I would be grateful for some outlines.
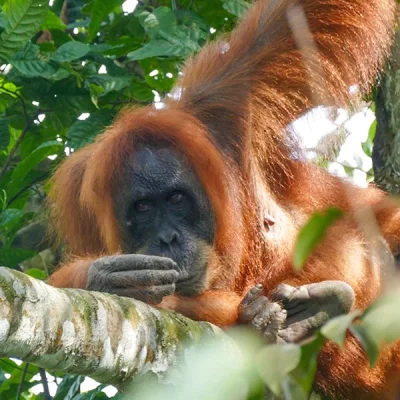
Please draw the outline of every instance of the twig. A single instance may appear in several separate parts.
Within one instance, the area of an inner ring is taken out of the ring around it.
[[[13,196],[11,198],[7,203],[7,207],[9,207],[18,197],[29,189],[35,184],[39,182],[50,175],[49,171],[47,171],[41,175],[30,183],[26,185],[21,189]]]
[[[28,369],[30,364],[28,363],[26,363],[26,364],[23,371],[20,382],[18,388],[16,399],[16,400],[20,400],[21,398],[23,388],[23,384],[25,381],[26,376],[27,372]]]
[[[19,366],[14,364],[15,363],[10,362],[6,359],[2,359],[1,362],[5,364],[6,364],[14,369],[16,369],[22,371],[25,369],[20,367]],[[31,373],[29,373],[30,375],[34,375]],[[27,373],[28,374],[28,371]]]
[[[45,370],[41,368],[39,368],[39,373],[41,378],[43,389],[44,399],[47,400],[52,400],[49,390],[47,378]]]
[[[69,20],[68,9],[68,0],[65,0],[63,3],[60,15],[60,18],[64,24],[68,25]]]
[[[144,8],[146,10],[150,12],[154,11],[153,10],[153,9],[150,5],[145,3],[144,1],[140,0],[138,0],[138,4]]]
[[[37,116],[36,114],[35,116],[31,121],[27,122],[21,134],[17,140],[2,168],[0,171],[0,180],[1,180],[7,171],[8,168],[22,141],[28,132],[33,123]]]
[[[2,86],[1,89],[6,92],[12,95],[14,95],[18,98],[21,103],[21,104],[23,111],[24,116],[27,122],[29,118],[25,103],[24,98],[23,100],[22,96],[17,93],[10,90]]]

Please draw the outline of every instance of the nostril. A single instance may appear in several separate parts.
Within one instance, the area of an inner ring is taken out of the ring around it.
[[[171,235],[171,239],[170,244],[173,245],[179,244],[178,243],[178,237],[179,237],[177,232],[175,232]]]
[[[158,237],[159,237],[159,239],[161,246],[173,246],[178,244],[179,235],[176,231],[173,231],[169,232],[161,232]]]

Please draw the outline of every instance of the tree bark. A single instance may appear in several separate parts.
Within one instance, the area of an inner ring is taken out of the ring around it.
[[[135,377],[151,372],[161,377],[174,365],[182,361],[183,351],[188,345],[198,342],[201,338],[219,336],[222,331],[209,323],[193,321],[175,313],[157,309],[135,300],[106,294],[75,289],[57,289],[17,271],[0,267],[0,357],[14,357],[49,370],[89,376],[100,382],[120,386],[129,382]]]
[[[396,38],[392,56],[386,70],[381,83],[377,90],[376,103],[377,128],[373,152],[373,162],[375,177],[375,182],[384,190],[394,195],[400,195],[400,32],[398,32]]]

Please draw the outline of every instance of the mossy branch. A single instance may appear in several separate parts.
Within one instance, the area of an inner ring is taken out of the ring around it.
[[[89,376],[100,382],[117,385],[126,384],[134,378],[149,372],[162,376],[183,357],[183,350],[189,345],[197,342],[204,337],[211,337],[222,334],[220,330],[209,323],[193,321],[175,313],[157,309],[138,301],[111,295],[75,289],[57,289],[17,271],[0,267],[0,357],[14,357],[49,370]]]

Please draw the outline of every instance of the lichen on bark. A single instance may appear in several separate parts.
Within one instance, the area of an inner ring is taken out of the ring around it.
[[[195,322],[176,313],[157,309],[138,301],[111,295],[76,289],[57,289],[17,271],[0,267],[0,357],[14,357],[50,370],[90,376],[100,382],[117,385],[126,385],[135,377],[150,373],[163,377],[171,367],[179,364],[184,356],[185,348],[205,338],[220,336],[222,331],[207,322]]]

